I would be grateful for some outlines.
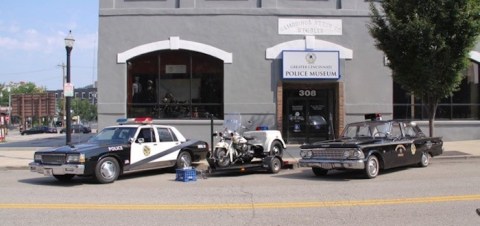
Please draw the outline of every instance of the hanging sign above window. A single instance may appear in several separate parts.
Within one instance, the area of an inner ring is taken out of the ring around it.
[[[282,72],[283,79],[340,79],[340,74],[339,51],[284,51],[283,54],[283,74]]]

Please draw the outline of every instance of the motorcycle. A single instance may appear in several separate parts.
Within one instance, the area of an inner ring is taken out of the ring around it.
[[[218,167],[225,167],[237,164],[238,165],[250,163],[255,158],[263,159],[268,156],[283,158],[283,152],[286,147],[285,143],[282,138],[280,131],[275,130],[251,131],[244,132],[243,135],[236,131],[229,130],[225,128],[224,132],[217,132],[212,134],[220,139],[219,140],[214,147],[213,153],[211,153],[209,163],[213,163]]]
[[[216,143],[215,148],[213,153],[213,157],[216,161],[217,166],[224,167],[238,163],[249,163],[254,157],[254,152],[251,147],[252,145],[247,142],[251,140],[255,139],[251,137],[245,137],[237,133],[239,132],[226,130],[222,134],[222,132],[214,134],[214,135],[218,136],[220,140]]]

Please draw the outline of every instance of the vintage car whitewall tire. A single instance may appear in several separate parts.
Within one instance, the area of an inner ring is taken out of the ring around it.
[[[379,161],[377,157],[373,155],[370,155],[365,163],[365,174],[367,178],[372,179],[370,178],[374,178],[378,175],[380,168]]]
[[[421,160],[419,164],[419,166],[423,167],[427,167],[429,164],[432,157],[431,154],[427,153],[428,152],[423,152],[422,155]]]
[[[118,177],[120,173],[120,168],[118,163],[116,159],[112,157],[108,157],[101,159],[97,164],[95,168],[95,178],[98,182],[103,184],[107,183],[111,183],[115,181]]]

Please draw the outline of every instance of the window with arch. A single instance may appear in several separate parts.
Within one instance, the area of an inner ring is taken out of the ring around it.
[[[202,53],[183,50],[165,50],[144,54],[131,59],[127,63],[127,117],[151,117],[161,119],[205,119],[213,115],[214,118],[223,119],[223,80],[223,61],[217,58]]]

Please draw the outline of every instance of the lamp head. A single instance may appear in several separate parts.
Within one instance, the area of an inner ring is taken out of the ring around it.
[[[65,46],[68,48],[73,48],[73,47],[75,40],[72,35],[71,32],[71,30],[70,30],[68,35],[65,39]]]

